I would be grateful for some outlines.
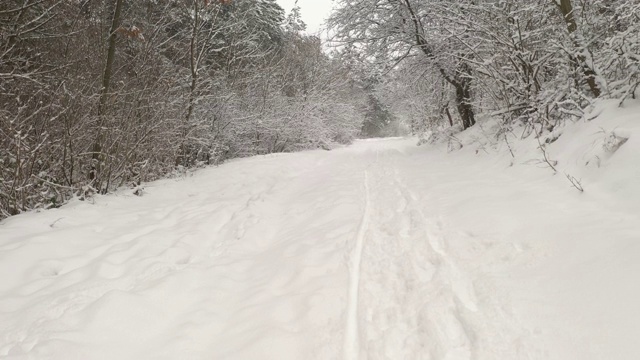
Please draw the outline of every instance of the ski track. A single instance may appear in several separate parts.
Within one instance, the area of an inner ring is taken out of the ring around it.
[[[368,172],[365,169],[364,176],[364,191],[365,201],[363,214],[360,226],[357,233],[355,247],[352,253],[349,269],[349,289],[347,309],[344,352],[344,358],[347,360],[357,360],[359,357],[359,349],[360,349],[358,324],[359,314],[358,310],[359,296],[360,278],[362,255],[366,239],[366,233],[369,226],[369,220],[371,208]]]
[[[394,163],[400,153],[387,151],[381,155],[370,173],[372,198],[369,205],[371,214],[368,228],[366,232],[367,246],[362,251],[359,306],[361,315],[361,359],[471,359],[473,352],[473,331],[464,317],[464,311],[478,311],[472,285],[455,265],[455,261],[447,255],[443,248],[444,237],[431,229],[433,225],[421,211],[418,205],[416,196],[412,194],[402,180]],[[351,356],[346,359],[358,358]]]

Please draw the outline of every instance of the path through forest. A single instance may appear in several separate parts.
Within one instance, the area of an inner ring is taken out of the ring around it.
[[[446,155],[415,146],[415,139],[366,140],[342,149],[254,157],[203,170],[185,178],[147,184],[144,197],[132,196],[129,191],[96,199],[95,205],[78,201],[59,209],[14,217],[0,223],[0,358],[19,359],[563,359],[634,358],[640,351],[632,348],[634,335],[640,332],[634,274],[638,274],[638,214],[609,206],[600,198],[579,197],[552,182],[530,179],[484,160]]]

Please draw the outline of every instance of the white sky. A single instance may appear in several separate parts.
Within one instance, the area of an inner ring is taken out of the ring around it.
[[[330,14],[333,4],[333,0],[298,0],[298,5],[300,6],[303,20],[307,25],[307,33],[315,34],[320,28],[325,18]],[[276,0],[281,7],[288,13],[293,7],[296,0]]]

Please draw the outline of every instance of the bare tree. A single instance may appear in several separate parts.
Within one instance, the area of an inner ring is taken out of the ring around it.
[[[574,9],[570,0],[552,0],[562,15],[564,19],[568,31],[576,48],[583,49],[586,51],[585,47],[580,45],[577,35],[578,26],[574,14]],[[575,62],[577,67],[581,68],[585,79],[593,96],[598,98],[601,94],[601,91],[596,82],[597,75],[592,66],[588,63],[587,58],[583,52],[579,51],[575,54],[570,54],[572,61]]]
[[[434,2],[424,2],[408,0],[395,1],[389,0],[373,0],[361,1],[343,0],[338,3],[338,9],[332,16],[329,23],[337,33],[335,40],[338,44],[352,43],[364,46],[371,55],[384,60],[392,67],[401,62],[414,56],[417,50],[430,61],[430,65],[436,68],[440,76],[453,87],[455,94],[454,99],[463,127],[467,128],[475,124],[475,114],[472,103],[472,69],[464,52],[457,52],[442,46],[438,38],[441,34],[437,10],[432,10],[440,6]]]

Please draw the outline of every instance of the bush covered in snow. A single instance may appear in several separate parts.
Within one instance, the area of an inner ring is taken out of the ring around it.
[[[75,196],[83,199],[91,193],[105,193],[121,186],[155,179],[188,169],[218,163],[230,158],[269,153],[331,147],[333,143],[349,143],[358,135],[362,121],[362,89],[353,83],[349,69],[340,61],[327,55],[320,38],[306,34],[297,7],[288,15],[272,0],[196,1],[65,1],[7,0],[0,7],[0,190],[0,218],[37,208],[56,207]]]

